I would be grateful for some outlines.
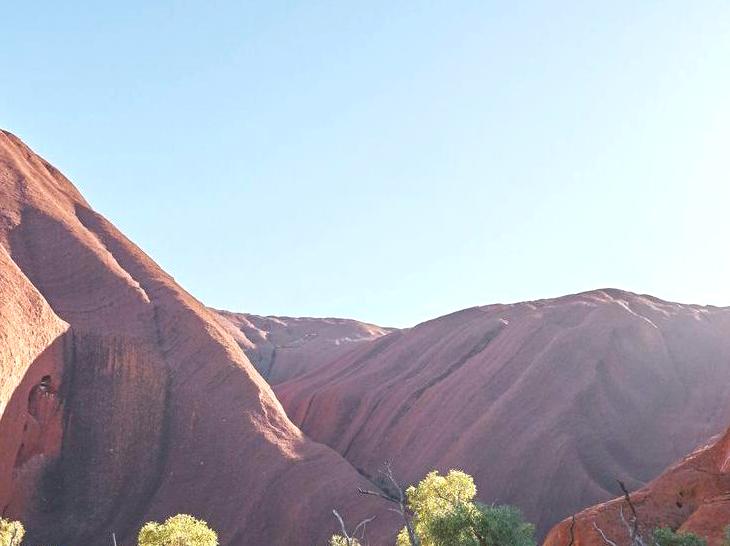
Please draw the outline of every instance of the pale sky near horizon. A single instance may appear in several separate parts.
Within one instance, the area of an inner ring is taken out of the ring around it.
[[[0,42],[0,126],[13,132],[69,176],[96,210],[105,215],[201,301],[214,307],[265,314],[351,317],[391,326],[408,326],[467,306],[549,297],[610,286],[684,302],[730,306],[730,256],[726,239],[730,229],[730,3],[726,1],[508,2],[142,2],[87,3],[38,1],[3,5]]]

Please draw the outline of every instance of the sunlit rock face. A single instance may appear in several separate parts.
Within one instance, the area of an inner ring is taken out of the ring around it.
[[[667,466],[730,424],[730,310],[665,302],[652,297],[606,289],[549,300],[468,309],[360,344],[357,348],[306,375],[275,385],[275,390],[291,419],[310,437],[331,446],[365,474],[374,474],[383,460],[388,460],[404,480],[417,480],[431,469],[461,468],[474,475],[483,501],[517,504],[538,527],[540,536],[563,518],[597,502],[608,500],[619,493],[616,478],[637,489],[661,473]]]
[[[9,133],[0,132],[0,513],[26,523],[28,544],[107,545],[113,531],[121,543],[132,544],[142,523],[181,512],[204,518],[220,533],[222,545],[286,544],[307,546],[324,542],[337,525],[330,510],[337,507],[351,519],[379,512],[380,505],[357,497],[356,488],[368,485],[344,459],[330,449],[306,439],[288,419],[266,382],[259,376],[238,345],[213,314],[182,289],[145,254],[92,209],[68,180]],[[375,541],[383,531],[375,524],[370,530]],[[392,522],[383,514],[381,528],[390,530]]]
[[[725,530],[730,523],[730,429],[725,434],[700,447],[689,455],[673,465],[658,478],[639,490],[630,494],[629,498],[638,516],[639,530],[645,537],[655,527],[670,527],[681,532],[694,533],[708,540],[709,546],[722,546],[725,542]],[[627,500],[623,497],[587,509],[577,514],[575,520],[563,521],[549,532],[544,546],[558,546],[570,543],[571,529],[575,545],[590,546],[604,546],[605,542],[600,532],[618,544],[629,544],[629,536],[624,519],[633,525],[631,508]]]

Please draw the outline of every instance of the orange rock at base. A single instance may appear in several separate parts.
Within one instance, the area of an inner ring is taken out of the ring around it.
[[[645,487],[629,495],[637,513],[642,533],[647,536],[654,527],[670,527],[681,532],[691,532],[707,539],[709,546],[722,546],[725,529],[730,523],[730,428],[724,435],[713,442],[698,449],[665,472]],[[625,519],[630,519],[630,508],[625,498],[619,498],[577,513],[573,530],[575,546],[606,546],[596,527],[604,532],[607,537],[621,546],[629,543],[628,534],[621,518],[621,510],[625,515]],[[545,546],[563,546],[570,542],[572,519],[563,521],[551,530],[546,539]]]

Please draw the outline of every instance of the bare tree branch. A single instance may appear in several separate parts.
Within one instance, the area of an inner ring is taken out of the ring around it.
[[[632,545],[645,546],[645,542],[641,535],[640,523],[637,511],[634,504],[631,499],[630,494],[624,483],[620,480],[617,481],[621,489],[624,494],[624,498],[632,513],[631,524],[627,523],[623,510],[621,506],[620,513],[621,518],[628,530]]]
[[[339,522],[342,534],[347,542],[348,546],[354,546],[359,543],[356,540],[357,534],[359,530],[361,531],[360,538],[365,541],[365,535],[366,525],[376,519],[376,517],[367,518],[359,523],[353,530],[351,536],[348,532],[343,519],[336,509],[331,510]]]
[[[343,519],[337,511],[336,509],[331,510],[339,522],[341,530],[349,545],[350,538],[348,533],[347,532]]]
[[[638,537],[639,533],[639,520],[637,512],[633,503],[630,497],[630,494],[624,483],[620,480],[617,481],[621,489],[624,494],[624,497],[631,510],[633,519],[633,535]]]
[[[364,538],[365,530],[366,525],[376,519],[375,515],[374,517],[369,518],[362,521],[355,527],[352,533],[353,537],[357,536],[358,530],[362,528],[361,538]]]
[[[620,519],[626,529],[628,535],[631,539],[632,545],[634,541],[633,539],[634,535],[632,527],[626,519],[624,514],[623,507],[624,506],[620,506],[619,511]]]
[[[646,542],[642,536],[641,531],[641,527],[638,513],[632,500],[629,492],[625,485],[621,480],[617,481],[624,495],[624,499],[630,508],[631,514],[630,521],[626,516],[623,505],[619,505],[619,517],[621,522],[625,528],[629,539],[630,546],[647,546]],[[615,542],[608,538],[601,528],[594,521],[593,526],[599,533],[604,543],[610,546],[617,546]],[[573,540],[572,529],[571,531],[571,545]]]
[[[593,526],[600,535],[605,544],[609,546],[618,546],[617,543],[611,540],[606,536],[604,532],[594,521]]]
[[[359,493],[365,495],[369,495],[379,497],[390,502],[399,503],[398,499],[392,496],[380,492],[369,490],[365,490],[361,488],[357,488]]]
[[[386,461],[384,465],[385,473],[386,476],[398,492],[399,494],[399,501],[402,505],[405,501],[405,496],[402,488],[399,483],[395,480],[391,465],[389,461]]]
[[[406,504],[406,496],[401,486],[395,477],[390,463],[386,461],[383,466],[381,473],[390,483],[397,493],[396,496],[387,491],[382,492],[378,491],[366,490],[358,488],[359,494],[374,496],[398,505],[398,509],[388,509],[391,511],[398,513],[403,520],[412,546],[420,546],[420,541],[413,528],[411,520],[411,514]]]

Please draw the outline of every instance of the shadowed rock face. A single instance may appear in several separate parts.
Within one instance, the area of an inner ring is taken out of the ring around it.
[[[629,495],[638,515],[641,533],[648,534],[654,527],[665,526],[684,532],[691,532],[707,538],[710,546],[720,546],[724,539],[724,529],[730,522],[730,429],[724,435],[699,448],[670,468],[647,486]],[[596,528],[601,529],[608,538],[619,544],[627,544],[629,536],[621,518],[622,509],[626,519],[630,519],[630,508],[625,498],[619,498],[583,511],[576,515],[575,525],[569,519],[562,522],[549,532],[544,546],[560,546],[570,543],[571,524],[576,546],[604,546],[604,542]]]
[[[334,448],[365,474],[372,474],[386,458],[404,480],[417,480],[432,468],[458,467],[474,475],[483,501],[518,504],[543,535],[554,523],[584,507],[614,497],[620,492],[614,480],[621,479],[631,488],[640,487],[661,473],[671,462],[721,430],[730,422],[730,334],[730,309],[675,304],[616,290],[602,290],[550,300],[469,309],[361,344],[352,351],[306,375],[274,386],[290,418],[309,436]]]
[[[132,544],[141,523],[183,511],[208,520],[220,533],[223,545],[287,544],[307,546],[322,543],[336,527],[330,510],[336,506],[352,521],[378,512],[379,507],[356,497],[356,487],[368,485],[347,462],[329,448],[306,439],[287,418],[275,396],[216,317],[182,289],[151,260],[87,204],[72,184],[12,135],[0,131],[0,513],[26,522],[29,543],[106,545],[113,530],[122,543]],[[393,522],[383,515],[381,528],[389,530]],[[380,531],[376,526],[370,531],[376,540]]]
[[[272,385],[301,376],[347,353],[360,343],[376,339],[394,330],[353,320],[333,318],[318,318],[266,317],[244,313],[233,313],[225,311],[216,311],[224,328],[229,331],[259,372]]]

